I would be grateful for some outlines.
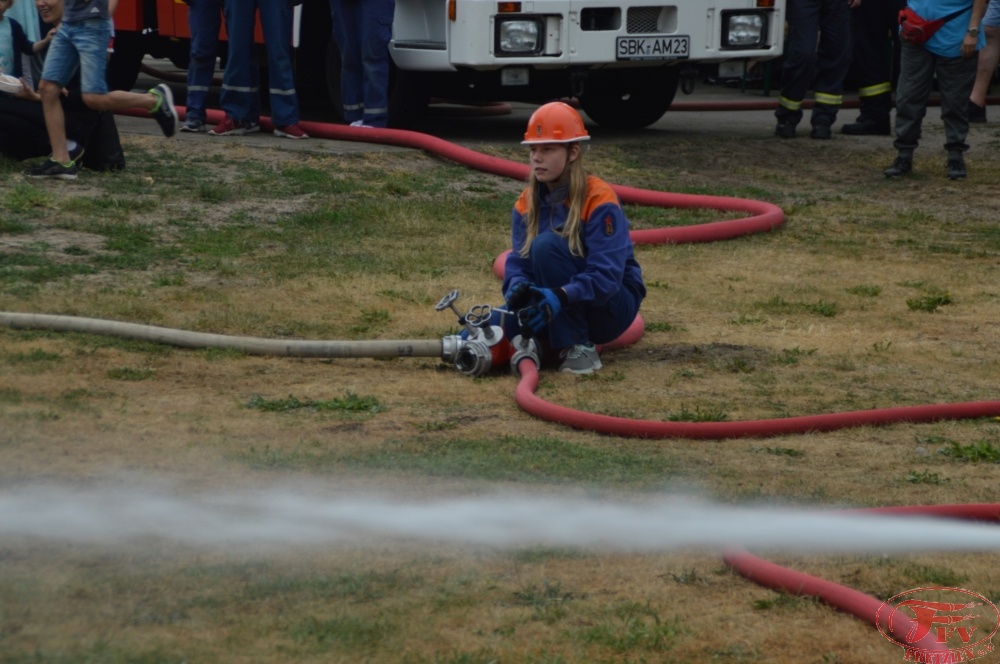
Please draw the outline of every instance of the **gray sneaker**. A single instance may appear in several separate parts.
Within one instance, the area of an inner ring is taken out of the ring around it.
[[[197,133],[205,133],[209,130],[204,121],[188,117],[180,127],[180,132]]]
[[[598,353],[594,345],[589,344],[576,344],[562,351],[560,355],[565,359],[560,368],[560,372],[568,372],[578,374],[591,374],[603,367]]]

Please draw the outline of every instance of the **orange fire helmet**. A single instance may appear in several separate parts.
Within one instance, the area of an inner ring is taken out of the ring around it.
[[[550,102],[540,107],[534,112],[529,120],[522,145],[527,145],[543,143],[569,143],[589,140],[590,137],[578,112],[571,106],[563,102]]]

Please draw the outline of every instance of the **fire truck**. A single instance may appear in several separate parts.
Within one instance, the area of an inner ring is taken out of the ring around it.
[[[561,98],[574,98],[593,121],[608,127],[632,129],[645,127],[659,120],[673,102],[685,70],[706,63],[742,64],[780,57],[784,35],[784,0],[525,0],[510,2],[494,0],[396,0],[391,53],[390,126],[408,127],[434,99],[476,104],[497,101],[539,103]],[[130,89],[134,84],[145,57],[166,58],[179,67],[187,67],[189,40],[187,6],[180,0],[120,0],[115,16],[116,36],[109,77],[113,88]],[[302,100],[322,98],[332,104],[332,121],[340,120],[340,56],[332,37],[330,10],[327,0],[304,0],[297,8],[292,40],[295,47],[296,86]]]

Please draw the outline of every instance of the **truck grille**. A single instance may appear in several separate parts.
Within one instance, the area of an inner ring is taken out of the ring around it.
[[[626,33],[631,34],[659,34],[676,29],[676,7],[671,8],[671,12],[664,6],[654,6],[650,7],[631,7],[627,9],[626,20]],[[622,9],[617,7],[589,7],[582,10],[580,25],[582,31],[620,31],[622,22]]]
[[[661,7],[632,7],[627,9],[627,17],[626,30],[628,34],[636,34],[655,33],[662,32],[663,29],[659,22],[662,9]]]

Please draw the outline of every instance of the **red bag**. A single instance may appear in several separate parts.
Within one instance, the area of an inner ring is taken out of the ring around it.
[[[933,20],[926,20],[908,6],[899,11],[900,39],[910,44],[921,45],[927,42],[937,30],[950,20],[966,12],[970,8],[964,8],[940,18]]]

